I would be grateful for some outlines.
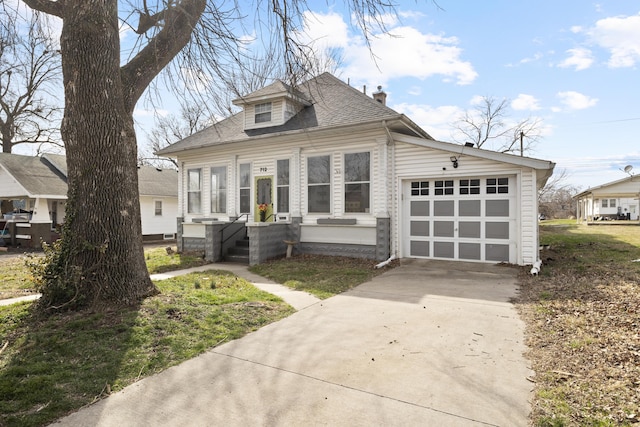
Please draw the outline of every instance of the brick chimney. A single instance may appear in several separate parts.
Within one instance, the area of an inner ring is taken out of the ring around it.
[[[386,102],[387,94],[383,91],[382,90],[382,86],[378,86],[377,88],[378,90],[372,94],[373,98],[373,99],[382,104],[386,106]]]

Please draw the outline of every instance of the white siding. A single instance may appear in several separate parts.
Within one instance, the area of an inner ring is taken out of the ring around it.
[[[522,264],[531,264],[537,260],[538,237],[537,222],[537,195],[535,170],[525,167],[521,167],[504,163],[421,147],[406,143],[396,142],[395,147],[395,173],[396,181],[394,187],[397,196],[401,191],[401,180],[426,177],[430,178],[451,179],[466,177],[479,177],[516,176],[516,208],[518,212],[516,228],[517,238],[517,263]],[[400,221],[392,222],[392,231],[394,244],[400,241],[402,230]],[[396,202],[392,218],[399,218],[400,203]],[[454,154],[458,159],[458,168],[454,168],[450,158]],[[392,250],[398,251],[398,247],[394,246]]]
[[[245,144],[231,144],[217,147],[213,150],[184,155],[179,158],[181,165],[180,213],[188,223],[195,218],[208,218],[214,216],[221,220],[226,220],[230,216],[235,216],[239,213],[238,164],[250,163],[252,175],[251,207],[253,211],[255,200],[254,178],[260,176],[273,176],[275,185],[276,161],[283,159],[290,159],[290,211],[294,216],[303,215],[303,222],[315,224],[318,218],[356,218],[359,225],[373,225],[376,221],[372,213],[386,209],[386,202],[384,195],[386,172],[381,170],[378,150],[386,145],[380,145],[381,132],[352,133],[341,137],[308,138],[302,143],[298,140],[261,142],[257,141]],[[343,167],[344,153],[369,151],[371,155],[371,202],[370,213],[344,214],[344,192]],[[308,156],[329,155],[332,161],[331,173],[332,211],[325,214],[307,215],[306,178],[306,165]],[[233,174],[229,179],[227,216],[213,215],[207,212],[210,202],[210,166],[227,164],[229,172]],[[186,172],[194,168],[203,168],[203,213],[199,215],[187,214],[186,209]]]
[[[245,129],[255,129],[275,126],[282,125],[285,121],[285,105],[283,99],[278,99],[274,100],[267,100],[258,102],[258,104],[265,102],[272,102],[271,118],[271,122],[255,123],[255,112],[253,104],[244,106],[244,117]]]
[[[174,234],[177,230],[176,218],[178,213],[178,201],[174,198],[146,196],[140,196],[142,235],[169,234]],[[155,215],[155,200],[162,201],[162,215],[159,216]]]
[[[518,260],[518,264],[532,264],[537,261],[539,244],[537,215],[538,209],[536,175],[535,170],[527,169],[521,173],[520,197],[521,205],[520,225],[521,231],[521,244],[522,248],[520,252],[521,256]]]
[[[27,195],[27,191],[9,174],[6,171],[6,170],[0,167],[0,194],[7,198],[18,197],[23,197]]]

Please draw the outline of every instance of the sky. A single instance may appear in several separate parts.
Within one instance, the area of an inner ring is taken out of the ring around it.
[[[555,174],[567,171],[566,183],[582,190],[629,176],[623,170],[627,164],[633,167],[631,173],[640,173],[640,1],[612,0],[593,2],[588,0],[484,1],[446,0],[397,0],[397,16],[383,16],[389,34],[375,32],[369,50],[362,36],[352,24],[351,18],[342,1],[308,0],[309,10],[305,12],[305,35],[318,48],[336,49],[342,59],[335,75],[360,90],[366,85],[369,95],[379,86],[388,94],[387,106],[406,115],[438,140],[452,142],[461,137],[455,134],[455,123],[465,112],[476,108],[478,98],[485,97],[508,101],[510,119],[517,121],[530,117],[540,120],[541,140],[525,155],[556,162]],[[146,135],[153,126],[153,115],[177,112],[177,103],[163,96],[164,103],[153,111],[141,101],[133,114],[137,124],[139,144],[146,144]],[[121,40],[125,46],[130,35],[123,30]]]
[[[542,138],[527,155],[556,163],[556,173],[567,170],[567,184],[583,189],[629,176],[622,170],[627,164],[634,167],[631,173],[640,172],[640,3],[629,0],[593,2],[583,0],[485,1],[438,0],[432,1],[401,1],[397,8],[399,19],[386,18],[390,35],[378,34],[371,44],[376,60],[375,64],[361,36],[348,26],[349,16],[342,8],[341,3],[311,2],[307,31],[313,38],[341,51],[343,61],[337,73],[338,77],[359,88],[366,84],[369,94],[380,85],[388,95],[387,105],[410,118],[438,140],[451,141],[456,137],[453,125],[465,111],[474,108],[479,97],[492,97],[498,100],[508,99],[511,119],[517,120],[532,117],[540,119]]]

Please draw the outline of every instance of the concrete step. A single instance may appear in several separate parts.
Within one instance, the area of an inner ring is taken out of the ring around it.
[[[249,246],[245,247],[233,246],[235,247],[230,247],[228,250],[228,254],[233,255],[244,255],[248,256],[249,254]]]
[[[244,264],[248,265],[249,263],[249,256],[247,255],[234,255],[229,253],[224,257],[226,262],[236,263],[240,264]]]

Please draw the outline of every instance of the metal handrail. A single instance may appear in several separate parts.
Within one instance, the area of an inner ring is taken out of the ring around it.
[[[238,229],[225,239],[224,236],[224,231],[229,227],[236,223],[237,221],[246,216],[248,222],[249,217],[249,213],[245,213],[240,215],[232,221],[221,228],[219,232],[221,233],[221,251],[220,253],[222,257],[222,255],[224,244],[228,241],[234,236],[242,229]],[[245,236],[243,237],[246,237],[246,227],[244,227]]]

